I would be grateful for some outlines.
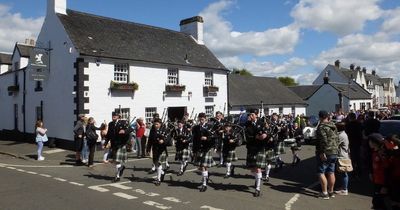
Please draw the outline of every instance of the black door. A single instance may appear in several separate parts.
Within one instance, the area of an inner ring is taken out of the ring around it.
[[[168,119],[172,121],[181,120],[183,117],[185,113],[187,108],[185,107],[169,107],[168,110]]]
[[[14,104],[14,130],[18,130],[18,104]]]

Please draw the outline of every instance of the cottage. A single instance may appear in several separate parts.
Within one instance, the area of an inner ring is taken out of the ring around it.
[[[6,72],[11,70],[12,64],[12,59],[11,61],[12,55],[10,54],[4,53],[0,53],[0,74],[2,74]]]
[[[197,16],[180,21],[181,32],[80,12],[67,9],[67,0],[48,0],[47,14],[34,49],[39,52],[26,69],[23,77],[19,76],[16,84],[25,83],[17,93],[10,96],[1,90],[0,106],[6,108],[0,110],[2,116],[9,119],[19,118],[15,127],[12,120],[0,122],[0,129],[13,129],[23,132],[32,133],[36,119],[43,119],[48,129],[48,136],[69,141],[73,139],[72,130],[79,114],[86,114],[95,118],[98,123],[111,120],[111,112],[117,111],[126,119],[131,120],[135,117],[145,117],[148,122],[154,113],[163,113],[171,119],[181,118],[186,112],[193,115],[202,111],[212,116],[216,111],[227,110],[227,73],[229,72],[205,45],[203,41],[203,18]],[[13,102],[14,98],[21,96],[24,91],[26,99]],[[0,76],[7,83],[13,83],[13,79]],[[19,71],[12,71],[9,75],[17,75]],[[34,76],[31,72],[41,72]]]
[[[268,115],[273,113],[299,115],[306,114],[306,108],[307,104],[299,97],[282,84],[278,79],[270,77],[264,77],[244,76],[232,74],[228,76],[229,105],[231,114],[239,114],[241,110],[253,108],[260,109],[262,113]]]

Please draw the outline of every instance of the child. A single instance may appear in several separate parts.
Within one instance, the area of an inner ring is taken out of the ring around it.
[[[46,134],[47,130],[47,129],[44,128],[43,123],[41,120],[38,120],[36,123],[35,127],[36,137],[36,142],[38,146],[37,154],[38,154],[37,160],[39,161],[43,161],[45,159],[42,155],[43,144],[48,141],[48,138]]]
[[[106,140],[106,136],[108,129],[108,127],[105,121],[101,124],[100,128],[101,144],[103,145],[104,151],[103,159],[103,163],[108,163],[108,158],[109,152],[111,145],[111,144],[109,141],[107,145],[105,145]]]

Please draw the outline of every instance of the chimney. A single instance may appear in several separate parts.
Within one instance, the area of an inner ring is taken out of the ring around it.
[[[327,70],[325,73],[324,79],[323,77],[324,83],[325,84],[329,84],[329,73]]]
[[[356,65],[352,64],[350,66],[350,70],[354,70],[355,66]]]
[[[340,60],[336,60],[334,64],[335,64],[335,67],[340,68]]]
[[[356,71],[360,71],[361,69],[360,65],[359,67],[358,65],[356,68]]]
[[[374,75],[376,75],[376,71],[374,70],[372,70],[372,75],[376,76]]]
[[[50,15],[58,13],[61,14],[67,15],[66,11],[67,9],[67,0],[47,0],[47,15]]]
[[[364,68],[363,66],[362,71],[365,75],[367,71],[366,67],[365,66]]]
[[[200,16],[193,16],[195,17],[188,18],[180,21],[180,31],[183,33],[190,35],[195,39],[197,43],[202,45],[204,44],[203,35],[203,25],[204,21],[202,17]]]

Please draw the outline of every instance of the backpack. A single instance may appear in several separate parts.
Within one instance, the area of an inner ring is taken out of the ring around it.
[[[90,129],[86,129],[86,134],[85,134],[87,139],[90,141],[95,141],[97,140],[99,136],[98,135],[94,130]]]

